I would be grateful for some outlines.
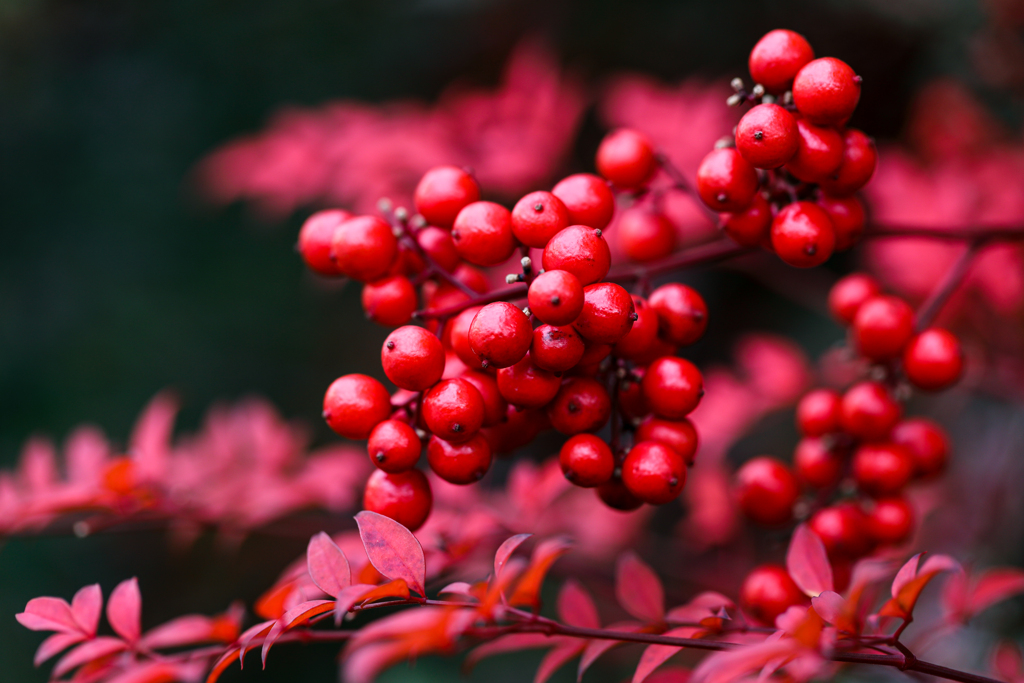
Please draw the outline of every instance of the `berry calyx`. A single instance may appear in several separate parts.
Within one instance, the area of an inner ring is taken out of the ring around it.
[[[609,446],[603,439],[591,434],[577,434],[566,441],[560,449],[559,458],[561,468],[566,479],[577,486],[591,488],[611,480],[615,467],[614,457]]]

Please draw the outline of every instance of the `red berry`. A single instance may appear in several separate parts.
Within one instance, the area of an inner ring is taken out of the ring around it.
[[[715,211],[737,212],[745,210],[753,200],[758,188],[758,176],[753,166],[734,148],[722,148],[713,150],[704,157],[698,170],[696,186],[699,195],[704,203]]]
[[[900,405],[889,393],[885,386],[877,382],[861,382],[848,389],[842,399],[840,411],[840,423],[844,431],[859,439],[870,440],[886,439],[901,417],[902,409]]]
[[[536,366],[528,353],[521,361],[509,367],[498,370],[497,377],[497,386],[502,397],[511,404],[523,408],[539,408],[549,403],[559,391],[561,384],[560,379],[552,373]]]
[[[466,206],[459,213],[453,225],[451,235],[459,255],[468,262],[482,266],[493,266],[504,262],[511,256],[516,247],[516,241],[512,231],[510,212],[504,207],[493,202],[477,201]]]
[[[400,275],[395,275],[363,285],[362,294],[362,306],[368,318],[379,324],[392,327],[402,325],[409,322],[418,305],[416,290],[407,277]]]
[[[646,262],[662,258],[673,252],[676,245],[676,230],[670,221],[661,213],[646,207],[635,207],[624,211],[616,225],[619,242],[628,259],[639,262]]]
[[[340,224],[353,216],[350,212],[340,209],[331,209],[317,212],[310,216],[304,223],[300,231],[298,239],[298,250],[308,268],[319,274],[327,276],[335,276],[340,275],[337,264],[331,259],[331,249],[335,232]]]
[[[421,327],[409,325],[397,329],[388,336],[382,348],[381,359],[383,369],[389,380],[398,387],[412,391],[422,391],[432,386],[441,379],[445,366],[445,351],[439,339],[433,334]]]
[[[835,196],[846,196],[855,192],[865,185],[871,179],[877,164],[877,152],[873,140],[859,130],[850,128],[844,131],[843,138],[844,144],[843,159],[838,169],[828,177],[820,181],[821,187],[826,193]]]
[[[639,373],[639,377],[635,379],[628,376],[621,381],[616,396],[617,405],[623,416],[629,420],[636,421],[649,415],[650,410],[643,396],[641,382],[643,369],[634,369],[634,373]],[[643,439],[633,439],[638,441]]]
[[[897,425],[892,431],[891,438],[893,442],[903,446],[908,450],[915,464],[916,475],[926,479],[933,478],[944,470],[948,461],[949,445],[947,436],[939,425],[925,418],[908,418]]]
[[[565,270],[576,276],[582,286],[592,284],[601,281],[609,271],[611,258],[609,249],[600,229],[593,229],[583,225],[572,225],[557,233],[544,248],[542,259],[543,268],[547,271],[558,270]]]
[[[800,113],[811,121],[820,125],[841,125],[851,116],[859,100],[861,87],[861,80],[845,62],[830,56],[813,60],[807,64],[796,74],[793,85],[793,101]]]
[[[595,164],[599,173],[616,186],[627,189],[637,188],[645,184],[652,176],[656,168],[654,152],[651,144],[644,135],[634,130],[622,128],[614,131],[605,136],[598,149]]]
[[[602,282],[584,287],[584,306],[573,327],[588,341],[606,344],[613,344],[621,339],[630,331],[636,318],[636,314],[632,298],[624,288],[614,283]]]
[[[915,516],[913,508],[907,499],[901,497],[878,499],[866,515],[866,526],[868,534],[875,543],[886,545],[897,545],[909,539],[913,531]]]
[[[870,548],[870,540],[867,535],[865,514],[857,506],[849,503],[840,504],[818,510],[808,521],[808,525],[821,539],[831,559],[844,558],[853,559],[864,555]]]
[[[579,433],[595,431],[605,424],[611,412],[611,400],[604,386],[595,380],[583,377],[574,377],[563,383],[558,393],[548,406],[547,411],[553,428],[564,435],[574,435]]]
[[[698,435],[691,421],[685,418],[681,420],[667,420],[653,416],[649,416],[640,424],[635,434],[635,441],[655,441],[670,447],[680,456],[687,465],[692,465],[698,446]]]
[[[680,455],[673,449],[661,443],[653,441],[640,441],[633,446],[622,465],[622,482],[631,493],[643,502],[654,505],[666,504],[678,497],[684,487],[686,479],[686,464]]]
[[[947,330],[939,328],[929,328],[914,336],[906,347],[903,354],[903,367],[909,381],[919,388],[929,391],[939,391],[952,385],[959,380],[963,367],[963,355],[958,338]]]
[[[530,310],[541,322],[556,326],[569,325],[579,317],[584,305],[584,290],[577,277],[566,270],[548,270],[536,277],[529,287],[528,294],[528,303]]]
[[[550,325],[541,325],[533,331],[533,338],[530,353],[534,363],[539,367],[554,373],[562,373],[568,371],[579,363],[584,354],[585,348],[583,340],[572,326],[557,327]]]
[[[390,396],[382,383],[371,377],[360,374],[349,374],[336,379],[329,387],[324,396],[323,415],[328,425],[339,435],[352,439],[364,439],[368,437],[375,426],[390,417],[391,411]]]
[[[424,394],[422,401],[422,414],[427,427],[433,434],[443,439],[454,442],[468,441],[482,426],[484,415],[484,403],[481,395],[474,385],[462,378],[455,378],[441,381]]]
[[[693,344],[703,336],[708,323],[708,311],[706,303],[697,291],[685,285],[677,283],[669,283],[654,290],[647,301],[657,313],[659,322],[659,336],[674,345],[683,346]]]
[[[604,180],[592,174],[575,174],[567,177],[559,182],[552,190],[552,194],[559,198],[568,210],[570,223],[581,225],[600,230],[606,228],[613,216],[615,205],[614,196]]]
[[[740,246],[749,247],[758,247],[769,238],[769,232],[773,217],[769,203],[760,193],[756,193],[750,205],[738,213],[721,213],[720,222],[723,231]]]
[[[683,418],[696,408],[703,394],[703,379],[699,370],[687,360],[675,357],[663,357],[656,360],[647,367],[642,384],[643,393],[654,414],[667,419],[677,420]]]
[[[468,338],[471,349],[491,367],[498,368],[509,367],[523,358],[529,350],[533,337],[531,323],[522,310],[510,303],[501,301],[486,305],[477,313],[470,326]]]
[[[633,296],[633,301],[636,317],[629,332],[614,345],[613,351],[617,357],[630,359],[642,356],[648,352],[657,339],[659,324],[659,319],[656,311],[641,297]]]
[[[446,332],[447,343],[462,362],[472,369],[480,369],[482,365],[482,360],[471,347],[469,339],[469,333],[471,325],[477,314],[484,307],[475,305],[462,311],[449,322]]]
[[[828,299],[829,309],[834,318],[844,325],[852,325],[857,312],[863,303],[879,294],[881,290],[879,285],[871,276],[861,273],[853,273],[844,277],[834,284],[830,291]]]
[[[835,173],[843,161],[843,138],[834,128],[815,125],[802,118],[797,120],[797,127],[799,140],[796,152],[785,166],[786,170],[798,179],[807,182],[816,183]]]
[[[335,231],[332,242],[331,253],[338,270],[341,274],[364,283],[376,280],[386,275],[398,253],[398,243],[389,224],[376,216],[358,216],[342,222]]]
[[[841,458],[827,446],[823,439],[815,437],[808,437],[803,439],[798,443],[794,453],[794,469],[799,482],[814,488],[828,488],[837,484],[841,478],[843,462]]]
[[[445,481],[458,485],[468,485],[481,480],[490,468],[492,460],[492,450],[484,436],[477,434],[468,440],[460,443],[451,443],[436,436],[431,437],[427,446],[427,460],[432,471]]]
[[[752,520],[762,525],[779,525],[792,520],[793,508],[799,494],[799,488],[795,476],[781,461],[762,455],[748,461],[738,471],[736,477],[736,488],[739,505],[743,512]]]
[[[771,227],[771,243],[774,251],[785,262],[793,267],[806,268],[817,266],[828,260],[834,250],[835,234],[831,219],[823,209],[813,203],[805,201],[797,201],[786,206],[776,215]]]
[[[876,361],[887,360],[898,356],[913,336],[914,328],[914,312],[904,300],[896,296],[880,295],[867,300],[859,307],[852,326],[852,335],[856,348],[861,355]]]
[[[763,36],[753,48],[749,58],[749,71],[754,82],[762,85],[769,93],[780,94],[791,88],[793,80],[800,69],[814,58],[813,49],[802,35],[786,29],[776,29]]]
[[[615,468],[615,461],[611,449],[604,440],[591,434],[577,434],[566,441],[561,448],[559,456],[561,468],[566,478],[575,485],[588,488],[600,485],[611,479]]]
[[[909,482],[914,472],[914,464],[912,456],[904,447],[894,443],[868,443],[860,446],[854,453],[852,464],[853,475],[860,489],[873,496],[885,496],[899,493]]]
[[[470,174],[459,168],[452,166],[440,166],[432,169],[425,174],[417,185],[414,196],[414,202],[417,210],[429,224],[446,228],[451,227],[462,208],[479,199],[480,193],[478,184]]]
[[[839,423],[841,396],[836,391],[829,389],[818,389],[805,394],[797,405],[796,414],[797,426],[804,435],[814,437],[838,431]]]
[[[597,487],[597,493],[600,500],[611,509],[626,512],[635,510],[641,506],[643,502],[631,493],[622,482],[620,478],[614,478]]]
[[[746,577],[740,590],[740,603],[746,613],[762,624],[774,626],[777,618],[791,607],[801,605],[807,602],[806,596],[801,592],[784,567],[773,564],[766,564],[753,569]]]
[[[428,256],[444,270],[452,273],[459,266],[461,261],[450,231],[432,226],[425,226],[416,233],[416,241]]]
[[[778,168],[790,160],[796,153],[800,140],[795,117],[787,110],[777,104],[758,104],[751,109],[740,119],[735,132],[736,148],[747,161],[756,168],[767,169]]]
[[[429,483],[421,471],[414,469],[399,473],[390,474],[381,470],[374,471],[367,481],[364,494],[363,505],[364,509],[386,516],[400,523],[411,531],[417,530],[426,520],[430,513],[432,505],[432,496]]]
[[[385,472],[392,473],[402,472],[414,468],[418,461],[421,451],[421,442],[412,426],[398,420],[390,419],[378,424],[370,434],[367,446],[369,456],[374,465]]]
[[[508,404],[499,390],[496,379],[483,371],[471,370],[460,375],[461,379],[473,385],[480,393],[484,406],[484,417],[482,425],[486,427],[492,426],[502,422],[506,419]]]
[[[864,206],[860,199],[855,196],[840,198],[832,197],[827,195],[817,199],[817,204],[826,210],[832,220],[835,232],[836,240],[835,251],[845,251],[858,243],[863,235],[866,221],[866,214]]]
[[[523,244],[529,247],[542,249],[552,237],[569,225],[569,211],[561,200],[550,192],[538,191],[526,195],[517,202],[511,213],[511,225],[514,236]]]
[[[535,410],[521,410],[509,405],[505,420],[492,427],[481,430],[481,434],[486,438],[495,454],[507,454],[531,442],[538,434],[549,426],[546,416],[543,411]]]

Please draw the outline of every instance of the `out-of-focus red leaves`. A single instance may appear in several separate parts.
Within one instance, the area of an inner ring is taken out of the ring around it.
[[[624,642],[610,639],[593,639],[588,642],[582,653],[577,672],[577,681],[581,680],[587,669],[602,655],[614,647]],[[643,631],[645,625],[635,622],[618,622],[607,626],[605,630],[632,633]]]
[[[694,671],[691,680],[695,683],[733,683],[759,671],[770,664],[777,670],[779,662],[787,662],[799,655],[817,657],[813,652],[808,650],[795,638],[770,638],[764,642],[728,651],[714,653],[702,661]]]
[[[503,568],[515,549],[531,536],[531,534],[517,534],[507,539],[500,545],[495,554],[494,561],[494,572],[493,576],[495,581],[499,580]]]
[[[1015,596],[1024,593],[1024,570],[1013,567],[994,567],[982,572],[976,577],[971,577],[967,570],[952,574],[943,586],[942,599],[945,616],[950,622],[965,623],[978,613],[997,603]]]
[[[335,605],[333,600],[310,600],[294,607],[284,614],[272,627],[263,642],[261,656],[263,665],[265,668],[267,656],[271,647],[285,631],[308,622],[309,619],[333,610]]]
[[[563,585],[559,593],[557,603],[557,613],[562,622],[575,627],[595,629],[600,628],[600,621],[598,611],[592,597],[580,583],[574,579],[568,579]]]
[[[133,578],[122,582],[116,586],[107,602],[107,619],[114,631],[130,644],[136,643],[141,635],[141,595],[136,578]]]
[[[619,558],[616,568],[615,594],[619,604],[632,616],[648,623],[661,623],[665,615],[664,590],[661,581],[651,568],[632,552],[627,552]]]
[[[323,531],[311,538],[307,548],[307,565],[309,574],[314,584],[325,593],[336,598],[342,590],[351,584],[351,571],[346,556],[332,539]]]
[[[1021,683],[1024,679],[1024,657],[1019,646],[1015,643],[1007,641],[999,643],[992,654],[990,668],[1001,680],[1007,683]]]
[[[537,544],[531,557],[530,563],[519,579],[508,600],[509,605],[523,605],[531,607],[535,611],[539,611],[540,603],[540,590],[544,579],[552,565],[557,559],[569,551],[573,544],[565,537],[558,537],[551,539],[547,539]]]
[[[649,678],[654,671],[674,655],[683,649],[679,646],[657,645],[649,645],[645,649],[640,658],[632,679],[632,683],[642,683]],[[692,627],[681,627],[668,630],[663,635],[670,637],[691,638],[694,630]]]
[[[905,620],[911,617],[915,606],[921,592],[930,581],[940,573],[948,571],[962,571],[958,561],[946,555],[933,555],[922,561],[926,553],[919,553],[910,559],[898,572],[893,582],[891,590],[892,599],[886,602],[878,613],[879,615],[899,618]]]
[[[128,648],[128,644],[123,639],[107,636],[100,636],[79,645],[70,651],[57,662],[51,674],[53,678],[58,678],[78,667],[104,658],[117,653],[122,652]]]
[[[794,530],[786,558],[787,570],[793,580],[804,593],[813,598],[825,591],[833,591],[833,573],[823,542],[806,524],[801,524]]]
[[[425,561],[422,547],[412,532],[394,520],[374,512],[362,511],[355,516],[361,538],[370,561],[379,572],[388,578],[405,580],[411,590],[425,597]]]

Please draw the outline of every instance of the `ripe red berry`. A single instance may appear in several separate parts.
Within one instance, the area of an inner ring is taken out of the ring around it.
[[[614,185],[626,189],[636,188],[645,184],[651,177],[656,169],[654,151],[650,142],[644,135],[635,130],[623,128],[614,131],[605,136],[598,149],[595,164],[598,172]]]
[[[391,227],[388,223],[375,216],[357,216],[341,223],[334,232],[331,250],[331,254],[339,273],[364,283],[376,280],[386,275],[398,253],[398,244]]]
[[[597,487],[598,498],[610,508],[618,511],[627,512],[637,509],[644,503],[629,491],[619,478],[614,478]]]
[[[653,441],[640,441],[633,446],[622,465],[622,482],[631,493],[643,502],[653,505],[659,505],[667,503],[678,497],[684,487],[687,475],[685,462],[675,450],[659,442]]]
[[[375,470],[367,481],[364,493],[363,508],[388,517],[400,523],[411,531],[417,530],[428,518],[432,505],[432,496],[429,482],[421,471],[414,469],[399,473],[390,474],[382,470]]]
[[[630,330],[636,318],[635,308],[631,297],[627,291],[619,285],[608,282],[602,282],[584,287],[584,308],[573,325],[580,335],[589,341],[606,344],[613,344],[623,338]]]
[[[636,318],[627,334],[614,344],[613,352],[617,357],[631,359],[644,356],[656,341],[659,327],[659,319],[656,311],[641,297],[632,296]]]
[[[821,509],[812,515],[807,524],[821,539],[831,560],[853,559],[863,556],[870,548],[871,541],[867,534],[865,514],[856,505],[849,503],[842,503]]]
[[[481,480],[490,468],[492,460],[492,449],[484,436],[477,434],[468,440],[458,443],[451,443],[436,436],[431,437],[427,446],[427,461],[432,471],[445,481],[458,485],[468,485]]]
[[[848,128],[843,133],[843,159],[838,169],[820,182],[822,190],[833,196],[846,196],[855,192],[867,184],[873,174],[877,164],[877,153],[874,141],[858,129]]]
[[[432,226],[425,226],[416,233],[416,241],[428,256],[444,270],[453,273],[460,264],[461,260],[450,231]]]
[[[371,377],[360,374],[349,374],[336,379],[329,387],[324,396],[323,415],[328,425],[339,435],[352,439],[364,439],[368,437],[375,426],[390,417],[391,411],[390,396],[382,383]]]
[[[866,514],[866,525],[867,533],[875,543],[886,545],[896,545],[904,542],[909,539],[913,531],[915,518],[913,507],[907,499],[900,497],[878,499]]]
[[[804,435],[814,437],[838,431],[841,398],[838,392],[830,389],[817,389],[804,395],[797,406],[796,413],[797,426]]]
[[[815,58],[813,50],[803,35],[785,29],[772,30],[761,38],[751,51],[748,63],[750,74],[755,83],[761,84],[769,93],[780,94],[791,88],[793,80],[802,67]]]
[[[796,152],[785,166],[786,170],[799,180],[816,183],[834,174],[842,163],[843,155],[843,138],[834,128],[815,125],[803,118],[796,120],[799,140]]]
[[[807,64],[796,74],[793,85],[793,100],[799,112],[813,122],[820,125],[841,125],[851,116],[859,100],[861,87],[861,80],[845,62],[830,56],[813,60]]]
[[[929,328],[914,336],[907,345],[903,354],[903,367],[909,381],[919,388],[929,391],[939,391],[952,385],[959,380],[963,367],[963,355],[958,338],[947,330],[939,328]]]
[[[583,340],[572,326],[557,327],[550,325],[542,325],[533,330],[533,338],[530,353],[534,363],[539,367],[554,373],[562,373],[571,369],[580,361],[584,354],[585,348]]]
[[[566,441],[561,448],[559,456],[561,468],[567,480],[578,486],[590,488],[603,484],[611,479],[615,468],[615,461],[611,449],[603,439],[591,434],[577,434]]]
[[[616,225],[619,242],[628,259],[639,262],[646,262],[665,257],[675,249],[677,237],[675,227],[663,214],[646,207],[633,207],[623,212]]]
[[[910,340],[914,331],[914,313],[910,306],[898,296],[880,295],[867,300],[858,309],[852,327],[852,335],[856,348],[861,355],[876,361],[887,360],[898,356]]]
[[[912,456],[904,447],[894,443],[864,443],[854,453],[852,464],[853,475],[860,490],[874,496],[886,496],[899,493],[909,482],[914,472],[914,464]]]
[[[429,224],[446,228],[450,228],[463,207],[478,200],[480,195],[479,187],[475,179],[464,170],[453,166],[439,166],[428,171],[419,182],[415,190],[414,201],[417,210]]]
[[[579,317],[584,305],[584,290],[578,278],[566,270],[545,270],[529,285],[528,296],[528,303],[530,310],[541,322],[556,326],[569,325]]]
[[[382,346],[381,359],[383,369],[389,380],[398,387],[412,391],[422,391],[432,386],[442,377],[445,366],[445,351],[439,339],[433,334],[421,327],[407,325],[393,331],[387,338]]]
[[[563,383],[558,393],[548,406],[547,411],[552,427],[562,434],[569,435],[595,431],[605,424],[611,412],[611,400],[604,386],[595,380],[584,377],[574,377]]]
[[[758,176],[753,166],[734,148],[721,148],[710,151],[703,159],[698,170],[696,185],[698,193],[704,203],[715,211],[739,212],[745,210],[753,200],[758,188]]]
[[[792,266],[802,268],[814,267],[827,261],[834,249],[835,236],[831,218],[822,208],[810,202],[798,201],[785,206],[776,216],[771,227],[771,243],[774,251],[783,261]]]
[[[569,225],[569,211],[561,200],[550,192],[538,191],[526,195],[517,202],[511,213],[511,225],[514,236],[523,244],[529,247],[542,249],[552,237]]]
[[[737,124],[735,136],[737,150],[754,168],[769,169],[778,168],[789,161],[796,153],[800,140],[795,117],[787,110],[777,104],[758,104],[748,111]]]
[[[445,334],[446,342],[464,364],[473,369],[480,369],[482,365],[482,360],[471,347],[469,339],[469,333],[471,325],[477,314],[484,307],[476,306],[465,309],[453,318],[448,324]]]
[[[602,280],[609,270],[611,260],[610,251],[600,229],[593,229],[583,225],[572,225],[557,233],[544,248],[542,259],[543,268],[547,271],[558,270],[565,270],[576,276],[582,286],[586,286]]]
[[[750,205],[740,212],[720,214],[720,224],[724,232],[740,246],[749,247],[758,247],[768,240],[770,227],[773,219],[771,208],[768,202],[760,193],[756,193]]]
[[[687,346],[699,340],[705,332],[708,322],[708,311],[706,303],[698,292],[692,288],[679,283],[669,283],[654,290],[648,299],[648,303],[658,314],[660,337],[676,346]]]
[[[572,374],[582,376],[593,376],[598,372],[603,361],[611,354],[612,346],[608,344],[594,342],[584,339],[584,353],[576,367],[572,369]]]
[[[604,229],[609,223],[614,212],[615,204],[614,197],[605,180],[595,175],[582,173],[569,176],[560,181],[552,190],[552,194],[561,200],[569,212],[569,223],[582,225],[595,229]]]
[[[435,435],[443,439],[454,442],[466,441],[476,434],[482,425],[484,417],[484,403],[481,395],[474,385],[461,378],[454,378],[441,381],[424,394],[422,401],[422,414],[427,428]]]
[[[327,276],[335,276],[340,275],[337,264],[331,259],[331,249],[335,232],[340,224],[353,216],[350,212],[340,209],[332,209],[317,212],[310,216],[304,223],[300,231],[298,239],[298,250],[308,268],[319,274]]]
[[[635,441],[653,441],[665,444],[674,450],[683,460],[688,465],[692,465],[698,446],[698,435],[692,423],[688,419],[676,420],[667,420],[653,416],[649,416],[640,424],[635,434]]]
[[[474,386],[480,394],[484,405],[484,417],[482,425],[486,427],[492,426],[502,422],[506,419],[508,404],[499,390],[496,379],[485,372],[476,370],[471,370],[458,376]]]
[[[643,369],[634,369],[634,373],[640,373],[636,379],[627,376],[620,383],[616,395],[617,406],[624,417],[632,421],[637,421],[649,415],[650,410],[643,396],[641,382]],[[633,441],[644,440],[638,438]]]
[[[508,454],[529,443],[542,431],[550,426],[544,412],[539,410],[521,410],[509,405],[505,420],[492,427],[482,429],[481,433],[488,441],[494,454]]]
[[[482,266],[493,266],[504,262],[511,256],[516,247],[516,241],[512,231],[510,212],[504,207],[493,202],[477,201],[466,206],[459,213],[453,225],[451,235],[459,255],[468,262]]]
[[[412,426],[398,420],[390,419],[378,424],[370,434],[367,446],[367,450],[371,460],[377,468],[389,473],[397,473],[412,469],[418,462],[421,451],[421,442]]]
[[[485,305],[475,316],[470,326],[468,338],[471,349],[492,368],[508,367],[516,363],[524,357],[529,349],[533,338],[531,323],[522,310],[510,303],[501,301]]]
[[[746,577],[740,590],[740,603],[746,613],[761,624],[774,626],[777,617],[791,607],[806,603],[807,599],[794,582],[784,567],[773,564],[767,564],[755,568]]]
[[[656,360],[647,367],[642,384],[642,391],[653,413],[663,418],[677,420],[683,418],[696,408],[703,394],[703,378],[696,366],[684,359],[673,357],[663,357]]]
[[[361,296],[363,308],[368,318],[379,324],[391,327],[403,325],[409,322],[418,305],[416,290],[408,278],[401,275],[394,275],[364,285]]]
[[[794,470],[798,480],[805,485],[815,488],[828,488],[837,484],[841,478],[843,462],[841,457],[828,447],[823,439],[815,437],[808,437],[803,439],[798,443],[794,453]]]
[[[848,389],[843,396],[840,411],[840,423],[844,431],[859,439],[870,440],[886,439],[901,417],[902,411],[901,405],[891,396],[885,386],[877,382],[861,382]]]
[[[860,199],[855,196],[839,198],[826,195],[817,200],[817,204],[826,210],[832,220],[835,232],[836,242],[835,251],[845,251],[857,244],[863,235],[866,221],[866,214],[864,206]]]
[[[853,273],[844,277],[834,284],[830,291],[828,299],[829,310],[835,319],[845,325],[852,325],[857,312],[863,303],[879,294],[881,290],[879,285],[871,276],[861,273]]]
[[[539,408],[549,403],[559,391],[561,384],[560,379],[552,373],[536,366],[528,353],[522,360],[512,366],[498,370],[497,377],[497,386],[502,397],[511,404],[523,408]]]
[[[778,525],[792,520],[793,508],[799,494],[799,489],[796,478],[786,465],[776,459],[761,455],[748,461],[738,470],[736,477],[736,491],[740,509],[753,521],[765,525]]]
[[[897,425],[892,431],[891,438],[893,442],[906,447],[914,462],[916,475],[926,479],[934,478],[944,470],[948,461],[949,445],[947,436],[939,425],[925,418],[908,418]]]

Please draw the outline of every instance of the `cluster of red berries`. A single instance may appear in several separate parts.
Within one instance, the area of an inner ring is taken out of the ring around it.
[[[749,94],[740,79],[734,79],[730,104],[757,103],[738,121],[733,138],[722,141],[703,160],[698,171],[696,188],[703,202],[720,215],[720,224],[725,233],[740,245],[768,249],[792,266],[806,268],[822,264],[835,252],[851,248],[861,237],[865,224],[865,207],[854,194],[869,181],[875,169],[877,156],[873,141],[857,129],[845,127],[860,98],[861,80],[847,64],[833,57],[816,58],[805,37],[785,29],[770,31],[754,46],[749,59],[749,71],[756,84]]]
[[[825,387],[810,391],[798,403],[795,422],[803,437],[794,451],[792,467],[775,458],[763,456],[747,461],[736,474],[736,492],[739,506],[748,518],[767,527],[792,522],[803,490],[807,492],[808,526],[821,538],[837,573],[837,585],[844,585],[853,562],[878,547],[897,545],[909,540],[915,528],[915,512],[903,491],[912,481],[933,479],[945,468],[950,444],[941,426],[925,418],[904,418],[900,398],[910,386],[931,392],[947,388],[959,379],[963,364],[959,341],[951,332],[935,327],[915,332],[914,310],[902,299],[882,293],[878,284],[869,275],[854,273],[838,281],[829,293],[829,309],[836,320],[849,328],[851,345],[869,364],[873,379],[857,382],[842,393]],[[788,607],[805,599],[781,565],[764,565],[754,570],[744,583],[743,596],[751,612],[768,623]]]

